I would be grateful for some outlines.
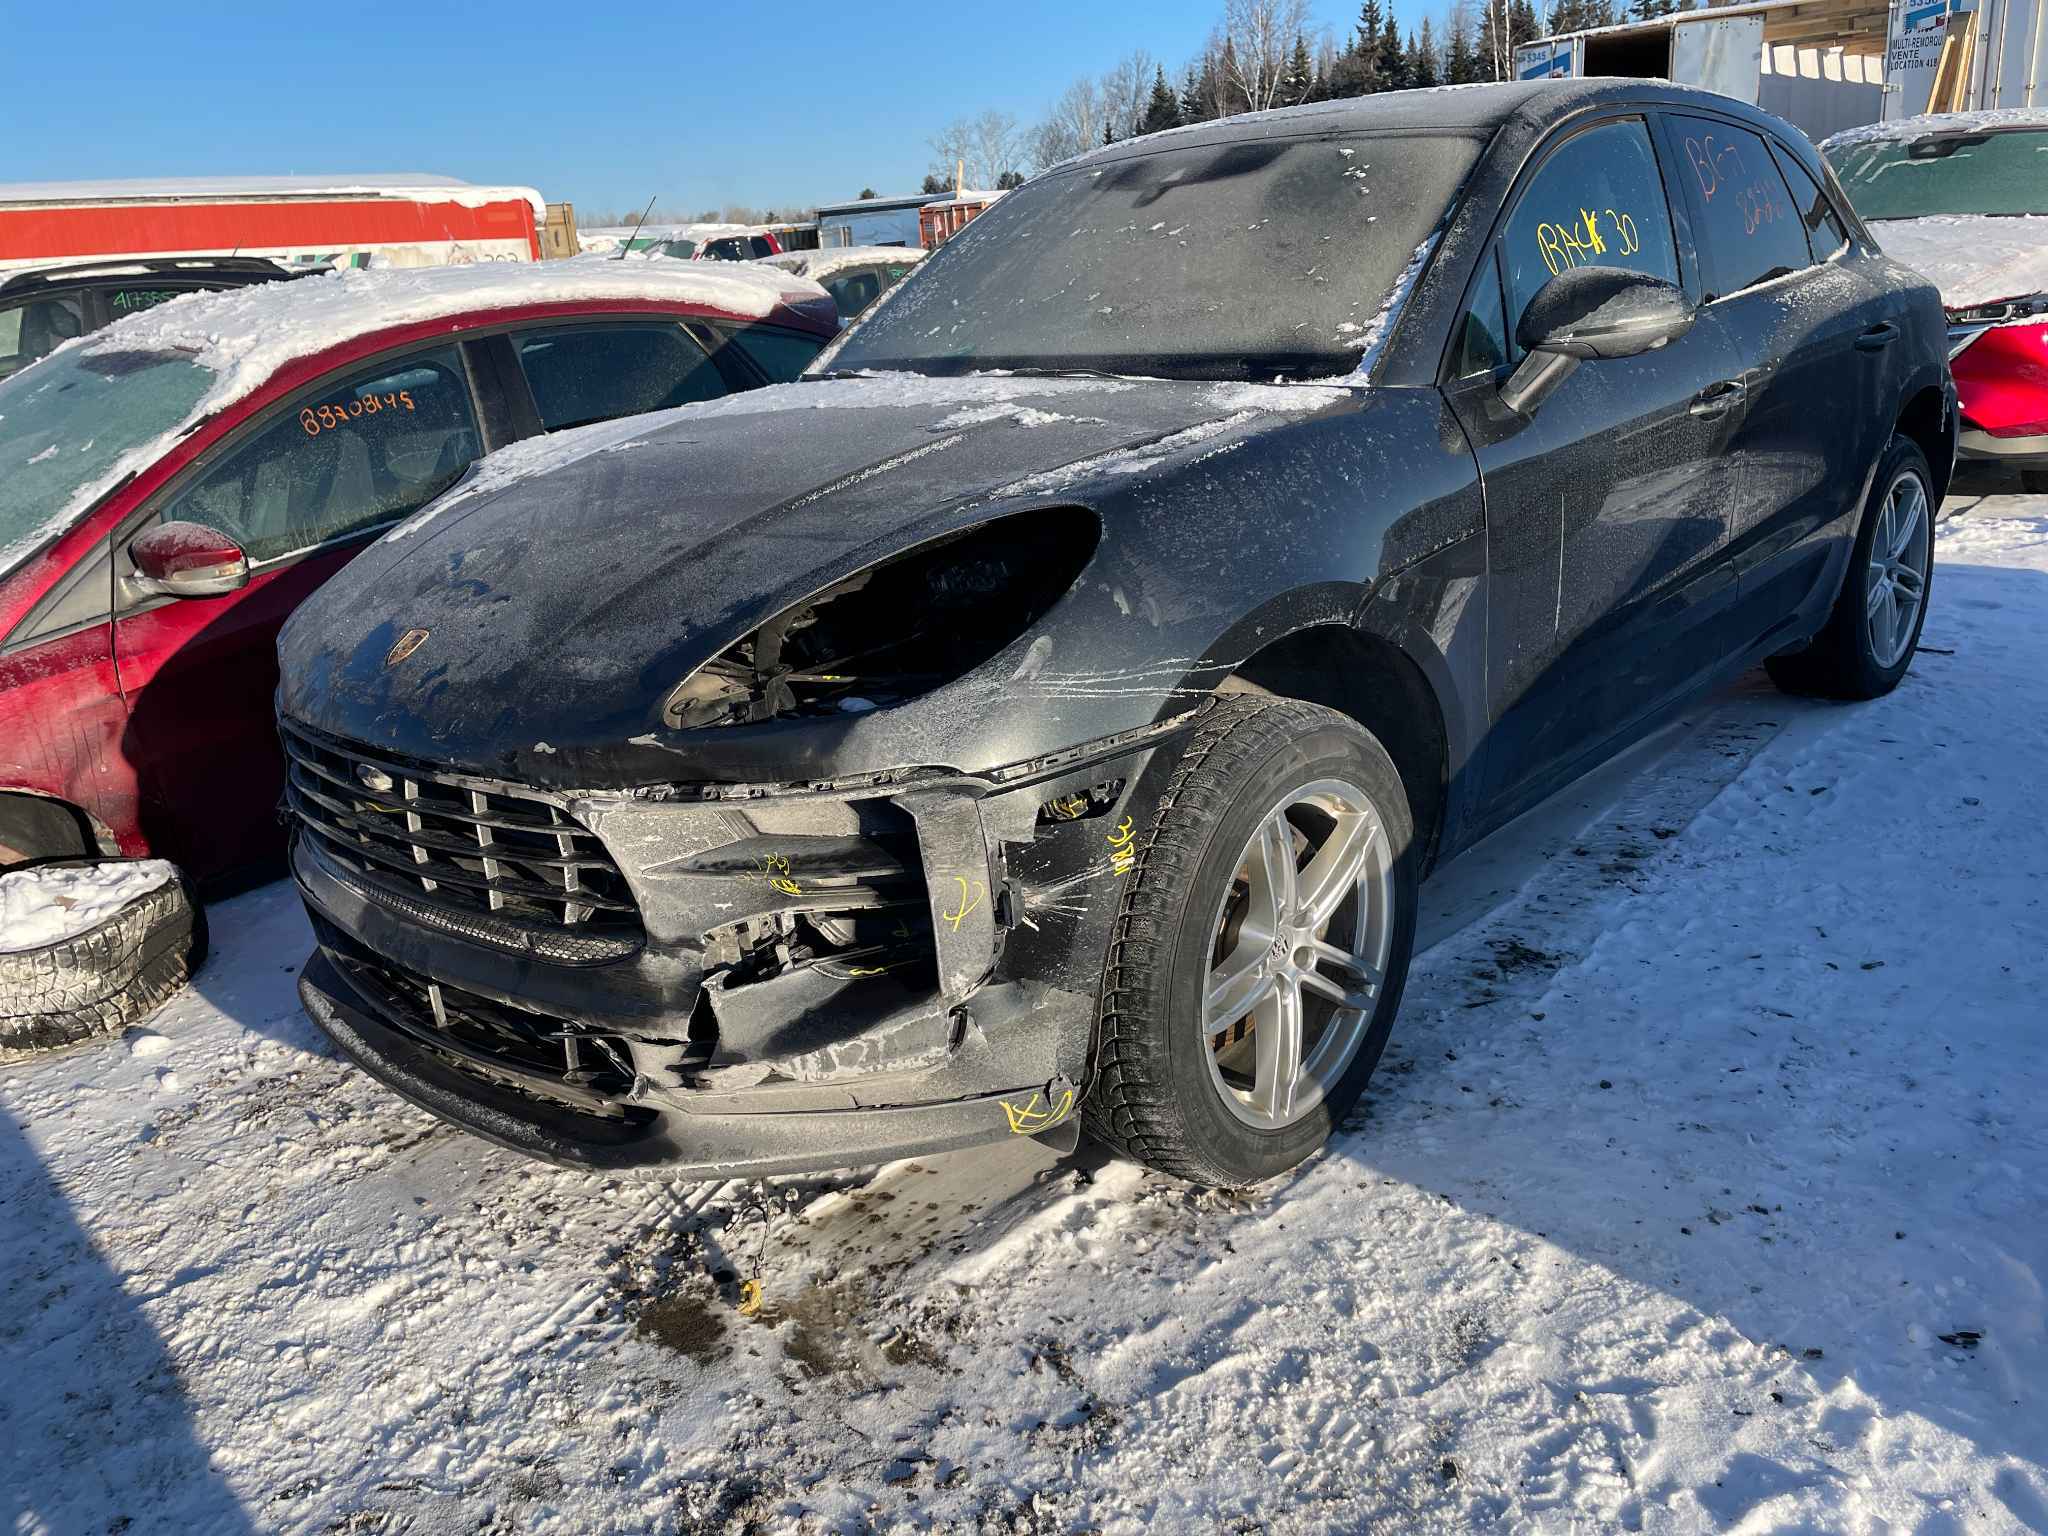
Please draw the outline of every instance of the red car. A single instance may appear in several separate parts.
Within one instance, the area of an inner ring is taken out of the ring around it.
[[[218,880],[271,864],[284,842],[274,815],[284,775],[272,717],[276,632],[297,604],[361,549],[453,484],[484,454],[545,432],[703,400],[793,378],[838,329],[833,303],[818,286],[763,266],[646,263],[548,264],[350,272],[174,300],[65,347],[0,383],[0,866],[65,855],[154,855],[177,861],[192,878]]]
[[[1845,131],[1828,140],[1822,151],[1853,204],[1887,253],[1926,274],[1939,287],[1950,324],[1951,367],[1963,418],[1957,456],[2016,468],[2029,492],[2048,492],[2048,110],[2005,109],[1970,113],[1934,114]]]

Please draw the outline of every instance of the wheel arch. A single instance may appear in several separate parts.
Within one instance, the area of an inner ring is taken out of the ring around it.
[[[1933,499],[1937,510],[1946,494],[1952,473],[1957,432],[1955,413],[1950,409],[1945,392],[1937,385],[1930,384],[1909,395],[1896,418],[1895,432],[1914,441],[1926,457],[1934,477]]]
[[[13,864],[54,857],[120,856],[121,848],[111,829],[81,806],[43,791],[16,787],[0,788],[0,869]]]
[[[1218,694],[1263,693],[1322,705],[1342,713],[1372,733],[1384,745],[1408,789],[1411,815],[1423,844],[1423,866],[1426,870],[1437,858],[1449,797],[1450,747],[1442,704],[1422,667],[1392,640],[1347,624],[1326,623],[1293,630],[1246,656],[1217,686]]]

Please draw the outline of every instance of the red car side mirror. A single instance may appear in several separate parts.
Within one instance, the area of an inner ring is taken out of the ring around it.
[[[137,573],[133,583],[145,592],[174,597],[208,596],[229,593],[245,586],[249,578],[248,561],[242,548],[228,535],[196,523],[164,522],[142,533],[128,546]]]

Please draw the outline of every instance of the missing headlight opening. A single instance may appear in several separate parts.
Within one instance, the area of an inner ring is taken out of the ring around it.
[[[673,729],[718,726],[885,708],[941,686],[983,664],[1024,633],[1066,592],[1094,552],[1100,529],[1091,513],[1064,508],[1018,514],[930,543],[836,583],[766,622],[686,678],[664,702],[663,722]]]

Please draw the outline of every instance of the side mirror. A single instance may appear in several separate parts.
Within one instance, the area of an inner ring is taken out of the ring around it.
[[[198,524],[176,521],[161,523],[139,535],[128,547],[137,572],[130,584],[141,592],[181,598],[220,595],[243,588],[249,579],[248,561],[242,548],[226,534]]]
[[[1527,356],[1500,391],[1503,402],[1518,413],[1528,415],[1583,361],[1633,357],[1660,347],[1687,333],[1697,315],[1680,288],[1660,278],[1619,268],[1585,267],[1566,271],[1545,284],[1527,306],[1518,325],[1516,341]]]

